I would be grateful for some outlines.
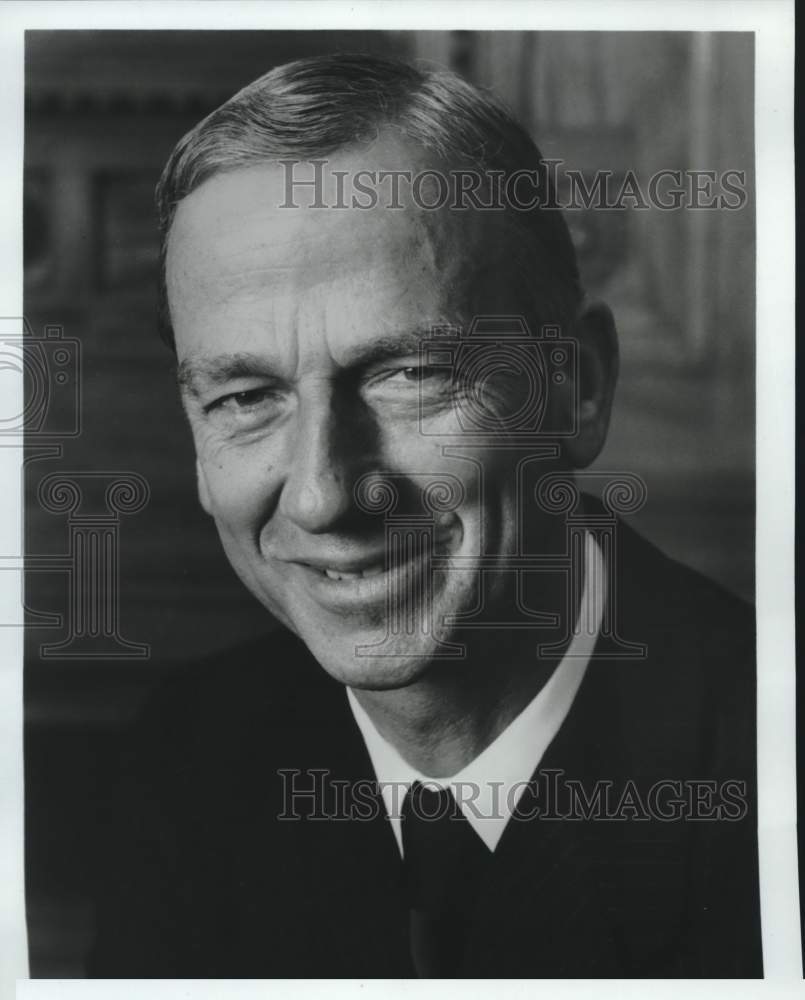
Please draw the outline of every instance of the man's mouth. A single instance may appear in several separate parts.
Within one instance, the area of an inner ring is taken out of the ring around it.
[[[386,568],[384,562],[379,562],[360,570],[351,571],[338,569],[327,567],[320,571],[327,577],[332,580],[356,580],[376,576],[384,572]]]
[[[403,594],[411,587],[411,600],[419,599],[432,588],[423,581],[430,578],[434,557],[445,557],[455,548],[457,541],[455,532],[446,532],[430,545],[399,551],[388,552],[378,547],[360,554],[305,554],[286,561],[290,567],[295,565],[299,580],[319,604],[332,610],[349,611],[364,611],[372,607],[381,607],[397,593],[395,600],[405,600]]]

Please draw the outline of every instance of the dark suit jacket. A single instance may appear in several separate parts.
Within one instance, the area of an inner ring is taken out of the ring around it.
[[[461,975],[485,977],[748,977],[761,975],[755,796],[755,636],[752,610],[699,575],[673,562],[622,524],[619,536],[618,587],[621,636],[647,644],[648,659],[593,660],[568,716],[538,770],[580,780],[590,796],[597,778],[611,783],[616,802],[632,779],[641,799],[612,817],[511,819],[479,889]],[[397,845],[381,807],[366,821],[320,818],[278,820],[292,770],[298,787],[313,786],[309,771],[328,771],[328,785],[375,777],[343,691],[289,634],[278,633],[188,669],[148,708],[120,777],[118,821],[105,838],[99,929],[89,975],[103,977],[410,977],[406,907]],[[651,785],[663,779],[699,784],[699,816],[722,799],[726,782],[743,783],[747,810],[727,808],[730,818],[666,819],[641,815]],[[521,816],[533,812],[539,798],[528,790],[518,806]],[[300,807],[333,814],[331,800]]]

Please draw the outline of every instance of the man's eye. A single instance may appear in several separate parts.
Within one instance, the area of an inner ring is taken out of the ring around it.
[[[431,406],[447,405],[454,393],[453,372],[450,366],[405,364],[380,372],[367,383],[365,389],[368,398],[373,400],[377,406],[391,405],[401,407],[417,408],[424,404]]]
[[[260,388],[258,389],[250,389],[228,394],[217,399],[207,406],[207,410],[211,410],[223,407],[229,407],[235,409],[248,407],[259,403],[266,398],[272,391],[266,388]]]
[[[449,369],[442,367],[422,365],[424,366],[409,366],[398,370],[392,373],[389,377],[395,379],[400,379],[406,382],[413,383],[420,383],[433,380],[447,381],[450,377],[450,373]]]
[[[259,387],[227,394],[213,401],[204,408],[208,414],[218,413],[234,419],[250,419],[259,418],[272,413],[277,403],[278,395],[275,389],[271,387]]]

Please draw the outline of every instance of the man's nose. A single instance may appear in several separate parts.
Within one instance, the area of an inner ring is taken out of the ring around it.
[[[368,415],[358,413],[332,389],[324,389],[301,401],[297,413],[297,426],[286,460],[287,473],[279,502],[279,511],[303,530],[310,533],[322,533],[335,530],[355,513],[354,486],[361,471],[367,467],[369,440]]]

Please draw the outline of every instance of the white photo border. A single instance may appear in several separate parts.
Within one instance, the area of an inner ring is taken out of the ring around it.
[[[693,31],[751,31],[755,33],[757,272],[756,379],[756,568],[758,639],[758,774],[760,881],[765,982],[693,981],[683,987],[689,996],[787,994],[803,989],[797,870],[794,603],[794,201],[794,0],[619,0],[498,0],[493,4],[471,0],[407,0],[403,3],[386,0],[272,0],[233,2],[194,0],[91,2],[54,2],[1,2],[3,30],[0,34],[0,91],[4,96],[4,141],[0,146],[0,184],[15,196],[0,199],[0,317],[22,317],[23,50],[25,30],[70,29],[345,29]],[[0,999],[10,996],[16,979],[19,1000],[141,997],[143,988],[134,981],[29,981],[24,909],[22,743],[22,630],[2,628],[0,638]],[[2,447],[0,505],[0,567],[6,554],[22,552],[21,448]],[[222,995],[249,998],[265,995],[265,983],[245,980],[215,981],[149,981],[148,996],[205,1000]],[[326,991],[335,997],[437,992],[441,998],[467,988],[462,983],[329,981]],[[550,981],[551,997],[599,996],[613,990],[623,999],[645,994],[645,982]],[[270,986],[275,999],[320,992],[318,981],[279,981]],[[20,608],[17,574],[0,574],[2,608]],[[531,996],[534,985],[506,979],[493,987],[508,997]],[[653,980],[651,990],[656,997],[677,995],[677,985]]]

